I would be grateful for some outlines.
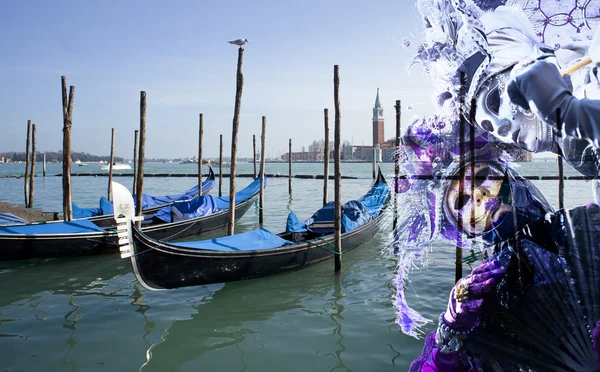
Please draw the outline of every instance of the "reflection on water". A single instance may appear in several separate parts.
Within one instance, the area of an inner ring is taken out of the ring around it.
[[[347,368],[342,359],[342,354],[347,350],[343,343],[344,337],[342,333],[343,315],[346,309],[345,305],[341,301],[345,295],[342,288],[341,277],[338,272],[334,278],[334,288],[331,301],[332,305],[329,316],[334,325],[333,334],[337,335],[339,338],[336,344],[340,347],[335,350],[335,356],[339,364],[331,370],[339,370],[337,369],[346,370]]]
[[[363,246],[343,256],[343,271],[338,275],[333,274],[333,260],[300,271],[256,280],[158,292],[146,292],[133,277],[130,262],[115,255],[69,259],[55,259],[0,263],[0,371],[190,371],[207,370],[230,371],[305,371],[309,370],[402,371],[420,354],[424,342],[402,335],[395,323],[394,294],[394,259],[379,255],[392,226],[382,225],[382,234]],[[408,302],[423,315],[434,321],[444,308],[454,275],[454,247],[436,246],[429,254],[427,267],[416,267],[405,290]],[[322,206],[322,180],[294,180],[293,199],[288,194],[286,178],[270,180],[265,195],[265,227],[275,232],[284,231],[287,214],[293,210],[301,221],[306,219]],[[106,191],[106,180],[80,176],[74,182],[77,197],[94,203]],[[591,201],[590,183],[566,181],[565,200],[568,207]],[[368,172],[366,179],[342,181],[342,198],[348,200],[361,196],[369,187],[371,180]],[[174,189],[183,190],[194,182],[185,178],[168,180],[148,179],[149,185],[157,194]],[[22,197],[22,180],[0,179],[3,196],[18,203]],[[53,206],[61,179],[49,177],[41,188],[46,196],[35,196]],[[244,216],[236,226],[236,231],[246,231],[258,227],[258,208]],[[556,181],[535,181],[552,205],[557,205]],[[521,173],[544,174],[541,169],[546,163],[522,166]],[[310,165],[296,172],[310,173]],[[555,170],[556,163],[548,163],[551,171]],[[240,179],[240,187],[251,179]],[[431,323],[425,331],[432,331],[435,325]],[[131,182],[119,177],[128,186]]]

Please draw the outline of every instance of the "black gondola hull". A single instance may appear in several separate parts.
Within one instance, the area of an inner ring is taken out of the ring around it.
[[[134,241],[136,254],[131,260],[139,280],[149,289],[169,289],[173,288],[250,279],[262,277],[295,270],[329,259],[334,256],[333,250],[334,236],[330,235],[322,238],[279,248],[266,250],[231,252],[205,251],[196,251],[189,249],[175,249],[171,246],[150,239],[134,229]],[[377,233],[379,217],[355,230],[342,235],[342,252],[347,252],[369,241]]]
[[[116,233],[110,232],[98,232],[100,233],[77,234],[27,235],[22,236],[8,235],[0,235],[0,261],[22,260],[36,258],[47,258],[81,256],[96,255],[108,253],[114,253],[118,251],[117,238]]]
[[[0,234],[0,261],[21,260],[36,258],[70,257],[94,255],[118,252],[117,235],[112,231],[94,233],[78,234],[54,234],[34,235]],[[184,238],[226,226],[228,222],[228,211],[223,211],[211,215],[181,222],[150,226],[147,234],[162,239],[166,237],[177,238]],[[253,203],[249,200],[236,205],[236,219],[240,219]]]

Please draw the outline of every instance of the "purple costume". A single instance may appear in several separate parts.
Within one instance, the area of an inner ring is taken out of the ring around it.
[[[499,260],[489,261],[474,269],[472,274],[460,280],[452,291],[446,312],[440,317],[438,330],[427,336],[422,355],[412,363],[410,371],[454,371],[489,370],[518,371],[525,366],[539,370],[593,370],[600,369],[600,320],[592,324],[585,320],[589,314],[597,314],[598,300],[585,297],[595,291],[589,287],[598,286],[598,279],[587,279],[598,271],[600,232],[600,208],[595,203],[568,211],[555,213],[549,221],[538,221],[527,226],[515,238],[521,240],[522,259],[533,273],[533,277],[528,279],[509,267],[517,258],[514,253],[506,254],[510,246],[505,246],[498,253]],[[454,335],[442,332],[442,328],[454,330],[460,336],[463,329],[471,328],[460,337],[460,343],[448,348],[447,336]],[[464,280],[470,281],[469,295],[459,301],[456,292]],[[590,333],[589,337],[583,332],[578,336],[571,337],[570,332],[576,333],[586,323]],[[537,315],[544,307],[559,308],[554,313]],[[546,352],[549,360],[529,359],[529,355],[543,356]],[[579,258],[584,263],[594,267],[590,270],[577,266]],[[571,225],[561,229],[565,219],[572,220]],[[579,354],[571,349],[578,344],[582,349]],[[553,360],[549,353],[564,354]],[[528,336],[535,340],[529,342],[523,342]],[[551,328],[545,336],[543,328]],[[536,341],[535,337],[542,339],[546,344]],[[520,280],[530,280],[524,286]],[[503,350],[494,350],[499,344]],[[504,275],[505,267],[509,274]],[[541,300],[546,302],[540,307]]]
[[[574,97],[570,79],[563,79],[555,66],[563,62],[556,51],[560,46],[545,46],[546,23],[541,31],[532,27],[521,9],[502,7],[507,1],[463,0],[419,0],[418,5],[428,30],[414,62],[424,65],[442,91],[437,95],[441,115],[414,122],[406,132],[401,160],[406,177],[395,180],[396,192],[407,200],[391,245],[399,257],[398,288],[395,304],[400,310],[398,320],[403,332],[412,335],[426,321],[406,304],[402,289],[408,267],[427,253],[418,246],[425,246],[440,238],[466,249],[479,249],[486,262],[456,284],[450,296],[447,310],[439,318],[437,331],[427,336],[423,353],[411,366],[411,371],[519,370],[524,367],[539,370],[596,370],[600,350],[600,288],[600,210],[597,204],[555,212],[536,188],[510,168],[505,156],[516,148],[532,152],[550,151],[559,154],[581,173],[588,176],[600,176],[600,101],[580,100]],[[469,150],[458,145],[467,135],[457,129],[465,118],[475,127]],[[543,1],[539,1],[535,12],[541,11]],[[556,120],[556,109],[561,111],[560,122]],[[459,155],[462,163],[453,167]]]

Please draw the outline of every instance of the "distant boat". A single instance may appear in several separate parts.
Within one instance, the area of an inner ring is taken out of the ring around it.
[[[219,162],[209,163],[212,165],[216,167],[220,165],[220,166],[224,168],[226,167],[230,167],[231,165],[231,163],[227,161],[225,161],[220,164]]]
[[[79,166],[88,166],[88,164],[86,163],[82,163],[79,159],[75,161],[75,165],[76,164]]]
[[[114,163],[112,169],[115,170],[126,170],[131,169],[131,165],[127,164],[118,163]],[[100,169],[103,170],[110,170],[110,164],[99,164]]]

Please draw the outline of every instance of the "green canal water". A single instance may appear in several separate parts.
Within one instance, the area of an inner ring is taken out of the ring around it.
[[[327,261],[299,271],[260,279],[155,292],[144,289],[136,281],[129,262],[116,255],[77,258],[0,262],[0,371],[366,371],[406,371],[409,365],[421,352],[424,334],[418,339],[402,334],[395,323],[396,311],[392,304],[395,296],[395,259],[381,254],[391,231],[390,220],[380,226],[381,232],[370,242],[343,256],[343,269],[338,275],[333,273],[333,261]],[[434,320],[444,308],[454,275],[454,246],[440,245],[432,249],[423,265],[414,269],[406,289],[408,303],[427,318]],[[293,196],[288,196],[288,178],[269,178],[265,196],[265,227],[275,232],[283,230],[288,212],[295,211],[300,219],[308,218],[322,203],[322,180],[293,179]],[[47,178],[36,177],[35,206],[51,211],[61,211],[61,178],[52,175],[60,173],[60,164],[50,164]],[[107,177],[73,177],[73,201],[84,207],[96,206],[100,195],[106,195]],[[342,198],[348,200],[359,197],[369,188],[371,181],[371,164],[342,164],[342,174],[361,178],[342,181]],[[156,195],[181,192],[194,185],[195,178],[146,178],[145,192]],[[590,184],[584,181],[566,181],[566,207],[571,207],[591,201]],[[23,203],[23,179],[0,178],[0,198],[16,204]],[[524,175],[557,175],[556,161],[521,162],[520,173]],[[147,163],[146,173],[194,173],[195,165]],[[554,207],[557,203],[557,181],[534,181]],[[235,229],[240,232],[257,228],[258,212],[253,208],[245,214]],[[322,174],[322,164],[294,164],[294,174]],[[0,164],[0,174],[23,173],[24,164]],[[287,164],[267,164],[267,173],[287,175]],[[98,172],[97,165],[89,164],[72,172]],[[252,173],[252,163],[239,165],[238,173]],[[131,177],[116,177],[117,181],[131,189]],[[383,164],[384,173],[391,179],[393,164]],[[249,183],[250,178],[239,178],[237,184],[240,188]],[[423,330],[428,333],[436,328],[431,322]],[[228,194],[228,181],[225,177],[222,191]],[[210,193],[217,196],[218,183]],[[567,169],[568,176],[577,174]]]

